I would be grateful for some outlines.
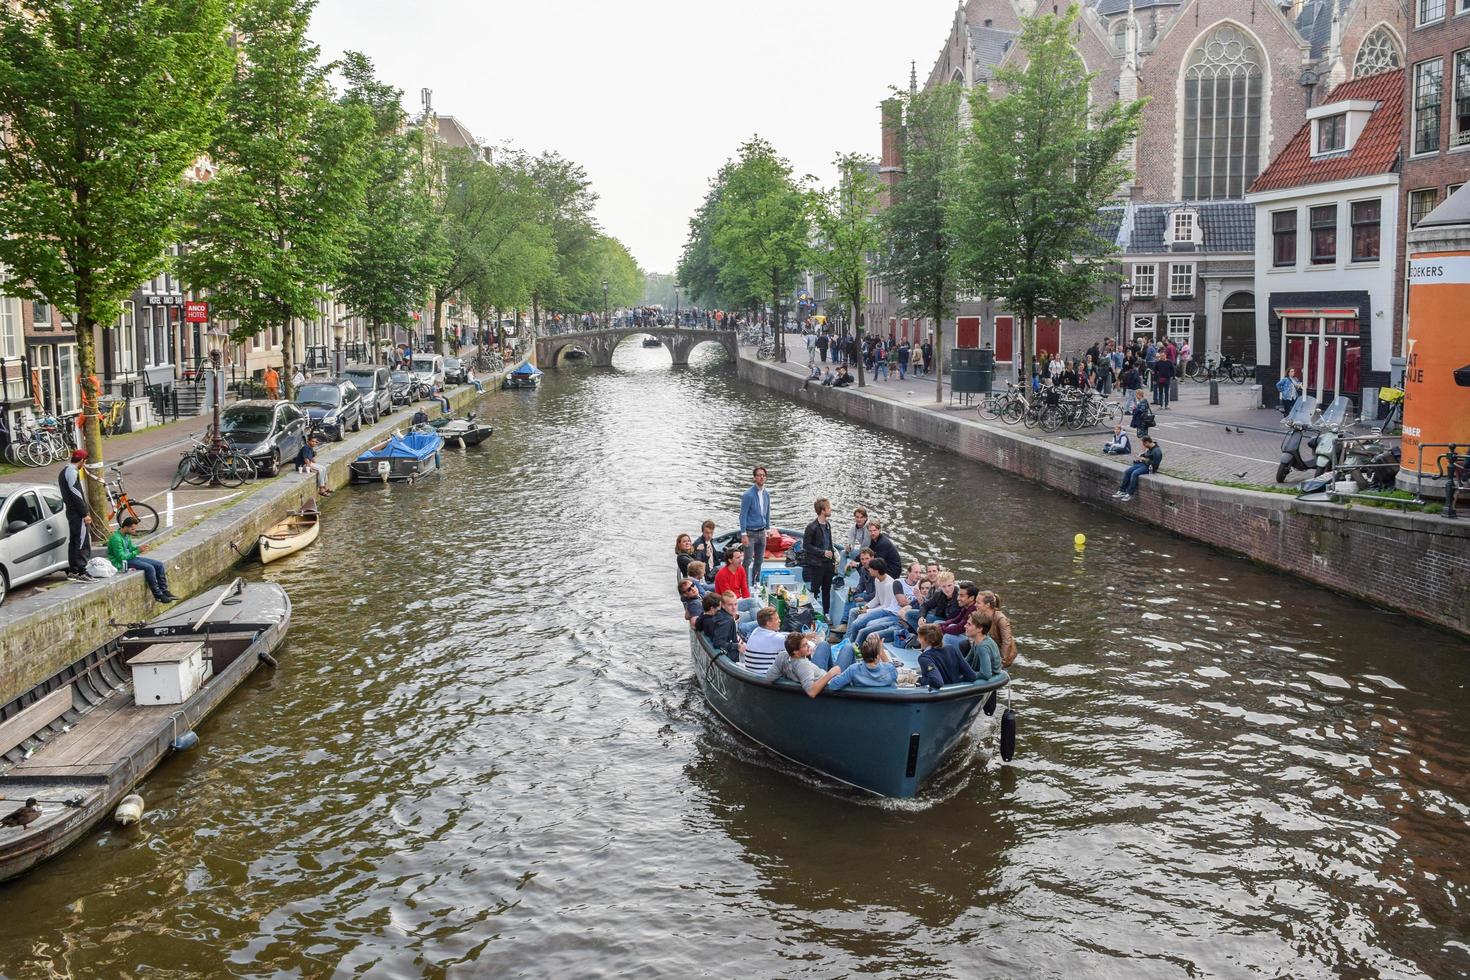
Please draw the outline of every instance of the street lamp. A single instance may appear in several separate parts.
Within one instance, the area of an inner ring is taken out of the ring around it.
[[[221,410],[224,392],[223,367],[223,354],[229,336],[225,333],[210,327],[205,334],[210,364],[209,399],[212,410],[212,422],[211,441],[219,437],[221,429]]]
[[[345,364],[343,346],[347,329],[346,325],[341,322],[337,322],[332,325],[332,330],[335,343],[334,362],[334,376],[340,376],[345,373]]]
[[[680,286],[676,283],[673,288],[675,301],[675,309],[674,324],[677,329],[680,325],[679,310],[680,290]]]
[[[609,305],[608,300],[609,282],[605,277],[602,281],[602,287],[604,294],[604,312],[603,327],[606,328],[609,326]]]
[[[1118,285],[1118,327],[1117,340],[1120,347],[1124,344],[1124,329],[1127,316],[1127,309],[1130,302],[1133,289],[1131,281],[1125,279]]]

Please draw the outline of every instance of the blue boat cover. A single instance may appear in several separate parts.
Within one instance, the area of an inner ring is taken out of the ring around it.
[[[521,377],[534,377],[542,374],[542,372],[528,361],[523,361],[509,372],[512,376]]]
[[[422,460],[441,450],[444,444],[443,438],[436,432],[411,432],[405,435],[394,435],[384,448],[368,451],[359,456],[359,460],[406,458]]]

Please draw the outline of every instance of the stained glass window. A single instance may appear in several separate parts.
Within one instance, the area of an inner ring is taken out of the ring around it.
[[[1354,77],[1365,77],[1402,67],[1403,62],[1398,42],[1390,30],[1382,25],[1370,32],[1359,47],[1354,64]]]
[[[1241,28],[1225,23],[1196,43],[1185,70],[1185,93],[1182,141],[1182,196],[1186,201],[1241,197],[1259,172],[1261,115],[1264,90],[1263,60],[1254,42]]]

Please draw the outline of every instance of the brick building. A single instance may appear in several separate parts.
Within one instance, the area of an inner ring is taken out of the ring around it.
[[[1401,265],[1405,260],[1405,235],[1470,177],[1470,0],[1410,0],[1415,25],[1406,38],[1407,88],[1403,126],[1402,211],[1406,219],[1399,227],[1397,242]],[[1399,277],[1395,308],[1402,312],[1395,322],[1394,349],[1399,351],[1407,318],[1404,278]]]
[[[1129,153],[1134,177],[1121,191],[1117,215],[1102,218],[1119,249],[1119,280],[1147,282],[1152,267],[1155,296],[1138,293],[1095,311],[1086,321],[1046,325],[1064,353],[1077,354],[1098,338],[1153,327],[1158,336],[1189,329],[1195,351],[1252,356],[1253,322],[1253,209],[1242,201],[1248,187],[1299,130],[1308,110],[1348,79],[1403,66],[1406,19],[1398,0],[1084,0],[1075,47],[1093,78],[1094,102],[1147,97],[1140,135]],[[957,81],[968,87],[991,83],[996,69],[1018,57],[1021,17],[1062,7],[1030,0],[966,0],[958,10],[926,85]],[[1002,354],[1009,346],[996,330],[1015,329],[1015,318],[981,298],[961,302],[956,323],[979,324],[979,338]],[[870,305],[870,323],[880,324],[898,317],[895,301],[880,294]],[[885,107],[885,151],[896,121]],[[1158,285],[1168,275],[1168,291]]]

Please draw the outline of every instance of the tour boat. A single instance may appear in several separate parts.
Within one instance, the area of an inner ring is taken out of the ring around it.
[[[413,431],[401,435],[396,433],[359,456],[349,466],[351,481],[355,483],[378,482],[413,482],[422,476],[438,468],[444,440],[435,430]]]
[[[320,515],[316,510],[310,509],[290,514],[286,519],[274,525],[267,531],[259,536],[258,547],[261,563],[267,564],[303,549],[316,540],[320,531]]]
[[[846,688],[809,698],[801,687],[783,678],[771,683],[714,650],[700,633],[690,630],[691,664],[707,704],[741,735],[788,760],[843,783],[885,797],[912,798],[970,732],[980,714],[992,715],[1002,694],[1005,702],[1000,725],[1001,756],[1008,762],[1014,745],[1015,717],[1010,705],[1009,676],[1004,672],[994,679],[941,687]],[[787,585],[789,591],[799,588],[801,572],[786,554],[773,557],[768,548],[760,578],[765,586]],[[901,665],[916,669],[918,651],[886,646],[891,656]],[[845,586],[834,587],[834,613],[845,605]],[[723,549],[736,542],[739,534],[731,533],[716,539]]]
[[[0,708],[0,881],[16,877],[75,843],[136,788],[167,754],[192,748],[199,740],[193,729],[263,662],[275,666],[271,656],[288,631],[292,605],[280,585],[236,581],[183,602],[149,624],[137,624]],[[2,822],[31,800],[36,802],[26,826],[5,826]],[[138,819],[143,803],[129,796],[126,816],[120,809],[118,819]]]
[[[663,342],[656,338],[651,336],[645,336],[642,341],[642,346],[646,348],[655,348],[663,346]]]

